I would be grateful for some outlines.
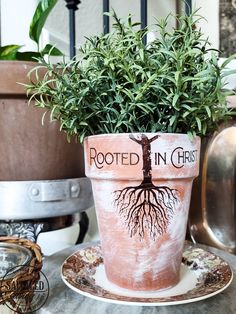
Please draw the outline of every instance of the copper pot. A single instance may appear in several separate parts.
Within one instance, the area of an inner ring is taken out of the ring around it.
[[[230,252],[236,254],[236,117],[229,122],[222,124],[217,132],[210,137],[202,139],[200,169],[200,176],[194,180],[190,209],[189,220],[189,232],[191,237],[194,242],[198,242],[210,245]],[[232,106],[235,102],[235,97],[228,99]]]

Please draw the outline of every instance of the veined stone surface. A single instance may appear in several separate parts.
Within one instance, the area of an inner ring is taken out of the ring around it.
[[[61,278],[61,265],[69,255],[88,245],[88,243],[77,246],[73,246],[67,249],[45,258],[43,270],[49,281],[50,293],[47,303],[38,311],[38,314],[65,314],[63,313],[71,314],[75,313],[82,314],[88,313],[91,314],[127,314],[125,313],[134,314],[194,314],[198,313],[205,314],[221,314],[223,313],[232,314],[236,313],[236,300],[235,296],[236,288],[236,256],[230,254],[220,250],[201,245],[200,247],[206,250],[210,251],[219,256],[229,263],[234,273],[234,279],[228,288],[223,292],[218,294],[218,295],[202,301],[190,303],[184,305],[155,307],[147,306],[135,306],[115,304],[96,300],[91,298],[80,295],[69,288],[64,284]]]

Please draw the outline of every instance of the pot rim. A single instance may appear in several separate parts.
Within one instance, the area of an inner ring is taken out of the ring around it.
[[[129,132],[125,133],[105,133],[101,134],[91,135],[85,137],[85,140],[89,138],[96,138],[113,137],[119,137],[126,136],[131,134],[136,135],[144,134],[146,135],[150,135],[150,136],[155,134],[159,135],[159,134],[163,136],[170,136],[180,137],[185,137],[189,138],[189,140],[201,139],[200,136],[195,136],[191,139],[189,135],[186,133],[174,133],[156,132]]]

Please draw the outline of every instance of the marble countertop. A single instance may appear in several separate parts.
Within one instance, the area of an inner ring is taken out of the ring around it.
[[[85,244],[70,247],[45,258],[44,262],[43,271],[47,277],[49,282],[50,292],[49,297],[46,303],[37,313],[44,314],[54,313],[79,314],[133,314],[152,314],[156,313],[165,314],[196,314],[194,313],[208,314],[212,313],[217,314],[228,313],[226,314],[236,313],[236,256],[217,249],[200,245],[204,249],[210,251],[221,257],[230,264],[234,274],[233,280],[229,287],[222,292],[214,296],[204,300],[186,304],[166,306],[145,306],[123,305],[99,301],[89,297],[86,297],[75,292],[65,285],[61,278],[61,266],[67,257],[79,249],[89,245],[85,243]]]

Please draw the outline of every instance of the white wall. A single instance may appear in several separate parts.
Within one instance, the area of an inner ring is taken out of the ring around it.
[[[1,33],[2,45],[10,44],[14,43],[19,44],[25,44],[23,50],[36,49],[35,44],[29,39],[28,34],[29,24],[38,1],[36,0],[0,0],[1,8]],[[85,40],[85,36],[90,36],[102,32],[102,0],[82,0],[78,11],[76,11],[76,44],[78,48]],[[44,43],[49,41],[54,44],[60,47],[65,53],[69,54],[69,26],[68,11],[65,5],[65,0],[59,0],[49,17],[43,35],[43,39]],[[216,49],[219,45],[219,23],[218,19],[219,11],[219,0],[193,0],[193,7],[201,7],[199,13],[208,20],[201,23],[201,28],[212,43]],[[175,12],[175,0],[148,0],[148,24],[155,24],[155,18],[165,17],[169,12]],[[134,19],[140,20],[140,0],[110,0],[110,5],[117,13],[121,17],[125,17],[130,13],[134,15]]]
[[[103,32],[102,31],[102,0],[82,0],[78,10],[76,12],[76,42],[77,46],[84,42],[84,36],[88,36]],[[46,28],[50,35],[51,40],[55,40],[56,44],[57,43],[65,42],[66,46],[61,47],[66,49],[68,53],[69,47],[69,25],[68,10],[65,6],[65,0],[59,0],[56,6],[49,17],[46,24]]]
[[[76,46],[78,47],[85,42],[85,36],[89,36],[103,32],[102,31],[102,0],[82,0],[82,2],[79,6],[79,9],[76,13]],[[68,13],[65,7],[65,0],[58,0],[58,3],[54,9],[47,22],[46,29],[49,33],[50,40],[60,46],[62,50],[68,53],[69,37],[68,22]],[[219,48],[219,0],[193,0],[193,8],[200,8],[199,14],[206,18],[207,21],[201,21],[200,26],[206,36],[208,37],[214,48]],[[148,0],[148,24],[151,25],[155,22],[155,18],[159,19],[164,17],[171,12],[175,12],[176,5],[175,0]],[[140,21],[140,0],[110,0],[110,7],[113,8],[120,17],[125,18],[130,12],[133,16],[134,20]],[[173,23],[170,27],[174,26],[174,21]]]
[[[200,8],[199,13],[201,15],[205,18],[206,18],[206,21],[202,20],[200,24],[200,26],[203,32],[206,37],[209,37],[209,40],[214,48],[218,49],[219,47],[219,0],[193,0],[193,8]]]
[[[36,44],[29,38],[28,33],[30,22],[34,11],[37,5],[38,0],[0,0],[1,8],[1,45],[17,44],[21,45],[25,45],[23,50],[36,50]]]
[[[103,29],[103,23],[102,0],[82,0],[78,11],[76,11],[76,46],[78,47],[85,42],[85,37],[102,33]],[[68,41],[69,35],[68,24],[69,22],[67,9],[65,10],[65,0],[58,0],[58,3],[50,16],[46,24],[46,28],[50,34],[49,36],[50,40],[54,42],[63,50],[68,52],[69,40]],[[133,16],[133,20],[140,21],[140,0],[110,0],[110,8],[114,9],[119,17],[126,18],[130,12]],[[151,24],[155,23],[154,17],[160,18],[165,16],[171,11],[175,11],[175,0],[158,0],[160,1],[152,0],[148,2],[148,23]]]

